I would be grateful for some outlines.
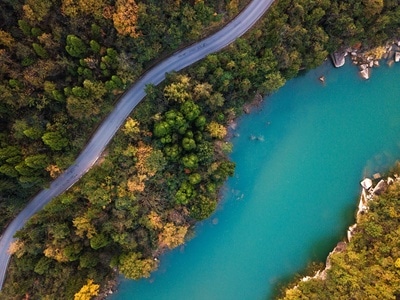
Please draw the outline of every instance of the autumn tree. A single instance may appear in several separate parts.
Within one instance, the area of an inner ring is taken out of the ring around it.
[[[152,259],[142,259],[142,255],[137,252],[133,252],[121,255],[119,259],[119,271],[126,277],[132,279],[138,279],[144,277],[146,278],[150,276],[150,272],[154,270],[157,266],[157,262]]]
[[[168,247],[169,249],[173,249],[179,245],[183,244],[188,228],[188,226],[178,226],[174,224],[169,222],[170,223],[165,224],[162,231],[158,236],[158,241],[160,246],[163,247]]]
[[[98,284],[94,284],[93,280],[92,279],[88,279],[86,284],[74,295],[74,300],[89,300],[93,298],[91,297],[97,296],[99,291],[100,285]]]
[[[135,38],[139,36],[137,29],[138,6],[134,0],[117,0],[115,6],[115,12],[112,17],[114,24],[114,26],[118,33],[125,36],[129,36]]]

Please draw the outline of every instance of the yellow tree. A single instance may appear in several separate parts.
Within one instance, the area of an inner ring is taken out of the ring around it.
[[[138,279],[144,277],[146,278],[150,276],[150,272],[154,270],[157,266],[157,262],[151,259],[141,259],[141,254],[136,252],[132,252],[130,253],[121,255],[119,262],[119,269],[122,274],[126,277],[132,279]]]
[[[79,14],[88,15],[92,15],[95,17],[102,17],[103,11],[106,6],[105,0],[62,0],[61,10],[64,15],[71,17],[75,17]]]
[[[159,245],[162,247],[167,247],[170,249],[174,248],[179,245],[183,244],[188,228],[187,226],[177,226],[172,223],[168,223],[164,226],[163,230],[158,236]]]
[[[74,218],[73,223],[73,224],[76,229],[75,233],[80,237],[82,238],[86,233],[87,238],[91,238],[96,234],[96,230],[95,228],[86,214],[85,215],[78,217]]]
[[[117,0],[115,6],[115,12],[112,17],[113,19],[114,26],[118,33],[125,36],[129,36],[135,38],[139,36],[139,34],[136,27],[138,11],[138,6],[134,0]]]
[[[27,0],[25,5],[23,5],[24,17],[33,23],[39,22],[43,21],[49,12],[52,5],[52,2],[48,0]]]
[[[214,121],[212,121],[207,127],[207,129],[212,137],[220,139],[222,139],[226,136],[227,132],[226,128],[222,125]]]
[[[100,285],[96,284],[94,284],[92,279],[88,279],[86,284],[81,288],[79,292],[75,293],[74,298],[74,300],[90,300],[93,296],[97,296],[98,294]]]
[[[16,255],[17,259],[18,258],[22,257],[25,252],[24,243],[24,242],[18,239],[16,240],[10,244],[8,251],[9,254],[12,255]]]
[[[15,42],[14,38],[8,32],[1,30],[0,31],[0,45],[3,45],[7,47],[11,48]]]

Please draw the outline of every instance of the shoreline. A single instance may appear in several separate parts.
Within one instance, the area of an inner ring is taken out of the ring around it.
[[[265,102],[268,95],[263,96],[257,92],[252,98],[252,99],[245,103],[242,108],[243,114],[245,115],[253,113]],[[117,272],[115,277],[105,286],[104,290],[101,290],[99,294],[95,299],[101,300],[105,299],[110,295],[118,292],[118,287],[120,283],[119,277],[121,275]],[[237,122],[240,117],[239,115],[234,118],[229,120],[226,127],[228,134],[226,138],[226,142],[230,142],[233,137],[235,137],[235,131],[237,127]],[[328,261],[331,254],[345,250],[346,246],[346,242],[339,242],[335,248],[328,254],[327,261]],[[326,276],[326,271],[330,268],[325,268],[324,270],[320,270],[312,277],[306,276],[301,279],[303,281],[309,280],[313,278],[318,278],[318,276]],[[367,51],[361,51],[357,53],[358,61],[368,60]],[[333,68],[335,66],[329,55],[323,63],[331,63]],[[316,84],[326,84],[318,78],[317,78]],[[379,65],[374,64],[374,67],[379,67]],[[325,79],[325,74],[320,76]],[[357,65],[353,61],[352,65]],[[350,229],[354,224],[348,228]]]
[[[400,184],[400,177],[396,174],[394,174],[394,178],[387,176],[385,180],[382,177],[371,179],[367,177],[363,179],[360,183],[362,188],[360,196],[357,210],[355,215],[356,217],[355,223],[349,226],[347,232],[346,240],[339,241],[332,251],[327,256],[324,269],[316,271],[315,276],[305,276],[298,280],[303,282],[315,279],[316,280],[327,280],[327,272],[331,267],[331,256],[336,253],[340,253],[346,250],[347,246],[350,242],[352,238],[357,231],[357,227],[360,221],[360,216],[368,213],[369,209],[369,205],[372,201],[376,201],[378,196],[386,192],[389,186],[395,184]],[[290,289],[298,289],[298,283],[297,285]]]
[[[400,62],[400,40],[391,40],[384,45],[380,46],[370,49],[363,49],[361,44],[339,50],[335,52],[330,55],[331,60],[334,67],[339,68],[343,66],[346,62],[346,57],[350,55],[350,60],[351,64],[357,66],[359,70],[360,77],[366,80],[370,78],[373,69],[379,67],[382,63],[386,63],[389,67],[396,63]]]

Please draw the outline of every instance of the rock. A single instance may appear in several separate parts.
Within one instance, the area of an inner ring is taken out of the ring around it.
[[[380,179],[382,177],[380,173],[375,173],[374,175],[373,173],[373,178],[376,179]]]
[[[359,67],[359,68],[361,71],[367,69],[368,67],[368,65],[366,64],[361,64]]]
[[[387,184],[390,185],[394,183],[395,182],[393,178],[392,177],[388,177],[387,180]]]
[[[400,52],[395,52],[395,60],[394,58],[395,62],[399,62],[400,60]]]
[[[361,186],[366,190],[369,190],[367,189],[371,188],[372,184],[373,184],[371,179],[367,178],[364,179],[364,180],[360,182]]]
[[[350,243],[350,241],[354,233],[356,228],[357,228],[357,224],[354,224],[348,228],[347,234],[347,238]]]
[[[359,72],[361,77],[364,79],[366,79],[366,80],[370,78],[370,70],[371,69],[368,68],[364,69]]]
[[[370,61],[369,64],[369,68],[372,68],[374,65],[374,61]]]
[[[377,195],[379,195],[386,191],[388,186],[385,180],[381,179],[383,180],[380,180],[373,190],[372,193],[372,194]]]
[[[345,63],[345,57],[347,54],[347,52],[345,51],[339,51],[341,52],[336,52],[331,55],[332,61],[335,67],[338,67],[336,68],[343,66]]]
[[[375,60],[373,64],[374,64],[374,67],[379,67],[380,65],[378,60]]]

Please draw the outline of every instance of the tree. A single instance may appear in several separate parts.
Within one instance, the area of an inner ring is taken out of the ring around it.
[[[136,39],[139,35],[137,31],[138,6],[134,0],[117,0],[115,6],[116,6],[115,10],[116,10],[112,17],[114,24],[114,26],[118,33],[125,36],[129,36]]]
[[[6,32],[7,31],[0,30],[0,45],[3,45],[9,48],[10,48],[14,45],[15,41],[13,37],[12,37],[10,33]]]
[[[170,249],[172,249],[184,243],[184,241],[188,228],[188,226],[177,226],[172,223],[167,223],[163,228],[162,232],[158,235],[158,242],[161,247],[166,247]]]
[[[97,296],[99,291],[100,285],[96,284],[94,284],[92,279],[88,279],[86,284],[78,291],[80,292],[75,293],[74,298],[74,300],[88,300],[92,299],[93,296]]]
[[[42,137],[43,142],[53,150],[59,151],[63,149],[68,146],[68,140],[61,135],[58,131],[54,131],[56,132],[46,132]]]
[[[199,161],[197,155],[196,155],[192,153],[187,155],[183,157],[182,158],[182,162],[185,168],[187,168],[191,170],[194,170],[198,168],[198,163]]]
[[[184,150],[188,151],[192,150],[196,148],[196,144],[194,139],[188,137],[184,137],[182,140],[182,146]]]
[[[95,250],[99,249],[106,246],[110,243],[110,240],[103,234],[95,234],[90,240],[90,246]]]
[[[81,39],[74,35],[71,34],[67,36],[65,49],[70,55],[74,57],[81,58],[85,57],[87,53],[87,48],[85,44]]]
[[[25,158],[25,164],[30,167],[34,169],[45,169],[45,168],[48,164],[48,157],[44,154],[39,154],[35,155],[29,156]]]
[[[192,121],[194,120],[200,115],[201,111],[199,106],[192,101],[186,101],[181,105],[180,110],[184,116],[188,121]]]
[[[183,103],[187,100],[191,99],[191,95],[188,90],[190,78],[182,75],[183,76],[178,76],[177,81],[172,83],[168,85],[164,88],[164,97],[170,101],[174,101],[179,103]]]
[[[210,216],[215,210],[217,206],[217,201],[209,198],[202,195],[198,196],[193,203],[190,208],[190,212],[192,217],[198,220],[202,220],[210,217]]]
[[[153,132],[156,137],[162,137],[168,135],[171,131],[171,129],[169,123],[165,121],[160,121],[162,122],[155,123],[154,127]]]
[[[150,276],[150,272],[154,270],[157,266],[157,262],[151,259],[142,259],[142,255],[137,252],[129,252],[131,253],[122,254],[119,259],[119,270],[125,277],[136,280],[144,277],[146,278]]]
[[[48,0],[26,0],[25,2],[26,4],[22,7],[23,9],[25,18],[34,23],[42,22],[45,18],[49,12],[52,5],[52,1]]]
[[[86,237],[90,239],[95,235],[96,235],[96,230],[87,214],[84,215],[75,217],[73,221],[73,224],[76,229],[75,232],[78,236],[82,238],[86,235]]]
[[[212,137],[220,139],[222,139],[226,136],[227,132],[226,128],[222,125],[214,121],[211,121],[209,125],[208,124],[207,129]]]

